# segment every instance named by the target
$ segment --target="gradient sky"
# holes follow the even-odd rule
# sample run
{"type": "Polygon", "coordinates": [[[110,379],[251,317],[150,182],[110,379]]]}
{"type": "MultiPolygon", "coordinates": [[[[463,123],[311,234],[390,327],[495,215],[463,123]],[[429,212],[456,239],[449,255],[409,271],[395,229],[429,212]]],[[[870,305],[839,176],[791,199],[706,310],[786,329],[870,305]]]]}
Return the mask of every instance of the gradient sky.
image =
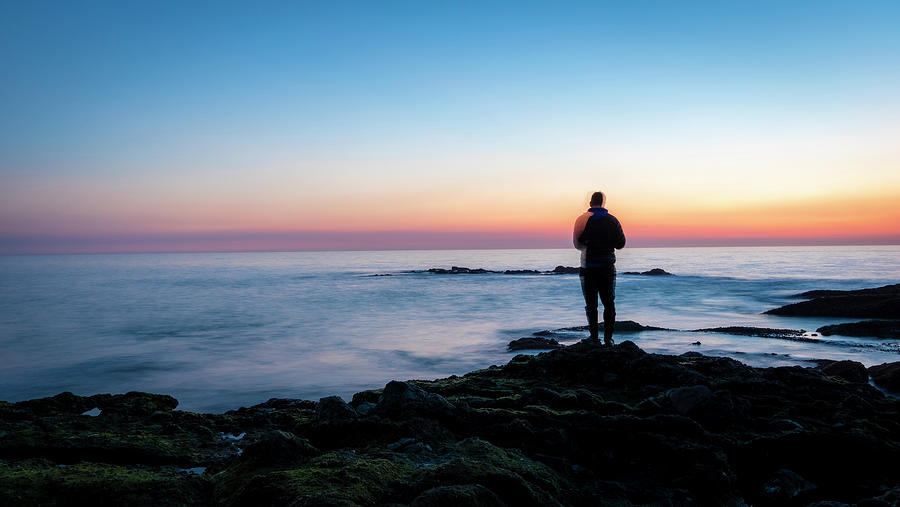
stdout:
{"type": "Polygon", "coordinates": [[[0,19],[0,253],[47,252],[321,249],[569,247],[572,223],[594,188],[604,190],[632,245],[900,243],[900,2],[894,1],[729,2],[183,2],[1,1],[0,19]]]}

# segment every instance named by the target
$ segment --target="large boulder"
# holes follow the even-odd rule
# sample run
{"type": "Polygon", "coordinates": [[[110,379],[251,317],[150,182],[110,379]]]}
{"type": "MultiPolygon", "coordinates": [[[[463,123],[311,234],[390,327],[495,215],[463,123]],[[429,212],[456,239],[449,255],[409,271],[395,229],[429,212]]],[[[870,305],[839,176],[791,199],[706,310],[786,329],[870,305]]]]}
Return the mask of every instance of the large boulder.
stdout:
{"type": "Polygon", "coordinates": [[[868,372],[875,384],[893,393],[900,393],[900,362],[892,362],[870,367],[868,372]]]}
{"type": "Polygon", "coordinates": [[[317,419],[321,422],[337,422],[352,419],[358,417],[358,413],[340,397],[336,396],[328,396],[330,397],[321,398],[317,406],[316,413],[317,419]]]}
{"type": "Polygon", "coordinates": [[[849,360],[838,361],[820,360],[819,367],[824,374],[833,377],[837,377],[850,382],[864,383],[868,382],[869,375],[864,365],[858,362],[849,360]]]}
{"type": "Polygon", "coordinates": [[[428,392],[421,388],[409,382],[391,381],[385,387],[373,412],[391,417],[402,417],[410,415],[437,416],[446,416],[451,414],[455,409],[454,405],[438,394],[428,392]]]}

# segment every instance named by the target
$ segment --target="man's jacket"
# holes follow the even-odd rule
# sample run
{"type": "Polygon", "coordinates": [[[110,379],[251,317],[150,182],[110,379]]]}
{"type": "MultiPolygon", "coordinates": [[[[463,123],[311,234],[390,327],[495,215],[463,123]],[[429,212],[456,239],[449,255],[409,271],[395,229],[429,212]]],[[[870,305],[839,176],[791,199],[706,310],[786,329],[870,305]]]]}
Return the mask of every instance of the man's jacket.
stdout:
{"type": "Polygon", "coordinates": [[[573,235],[573,242],[576,248],[582,251],[582,267],[601,267],[614,265],[616,259],[614,250],[624,248],[626,240],[622,227],[618,220],[603,207],[593,207],[576,219],[573,235]]]}

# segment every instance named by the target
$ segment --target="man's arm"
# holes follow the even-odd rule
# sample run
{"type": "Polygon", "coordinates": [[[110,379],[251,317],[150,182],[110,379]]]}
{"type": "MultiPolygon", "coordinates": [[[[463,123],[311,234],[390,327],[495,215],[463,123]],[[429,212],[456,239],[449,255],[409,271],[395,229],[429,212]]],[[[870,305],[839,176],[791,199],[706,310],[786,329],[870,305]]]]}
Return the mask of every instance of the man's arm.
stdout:
{"type": "Polygon", "coordinates": [[[592,214],[587,212],[578,217],[575,222],[573,233],[573,243],[575,248],[579,250],[583,250],[587,248],[586,244],[580,242],[579,239],[583,232],[586,226],[588,220],[592,214]]]}
{"type": "Polygon", "coordinates": [[[626,238],[623,231],[621,224],[616,219],[616,241],[615,246],[614,244],[615,249],[623,249],[626,243],[626,238]]]}

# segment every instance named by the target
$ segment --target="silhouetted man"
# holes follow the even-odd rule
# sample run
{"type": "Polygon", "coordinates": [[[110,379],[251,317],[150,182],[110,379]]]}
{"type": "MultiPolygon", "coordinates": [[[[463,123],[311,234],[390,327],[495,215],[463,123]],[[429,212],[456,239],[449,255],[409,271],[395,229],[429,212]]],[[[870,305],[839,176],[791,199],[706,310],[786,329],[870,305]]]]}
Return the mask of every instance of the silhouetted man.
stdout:
{"type": "Polygon", "coordinates": [[[604,194],[598,191],[592,195],[589,210],[577,218],[574,226],[573,241],[576,248],[581,251],[581,261],[580,276],[591,340],[598,340],[598,294],[604,308],[603,316],[604,324],[604,344],[613,345],[613,335],[616,315],[614,303],[616,270],[614,249],[622,249],[625,245],[626,239],[620,222],[604,208],[605,200],[604,194]]]}

